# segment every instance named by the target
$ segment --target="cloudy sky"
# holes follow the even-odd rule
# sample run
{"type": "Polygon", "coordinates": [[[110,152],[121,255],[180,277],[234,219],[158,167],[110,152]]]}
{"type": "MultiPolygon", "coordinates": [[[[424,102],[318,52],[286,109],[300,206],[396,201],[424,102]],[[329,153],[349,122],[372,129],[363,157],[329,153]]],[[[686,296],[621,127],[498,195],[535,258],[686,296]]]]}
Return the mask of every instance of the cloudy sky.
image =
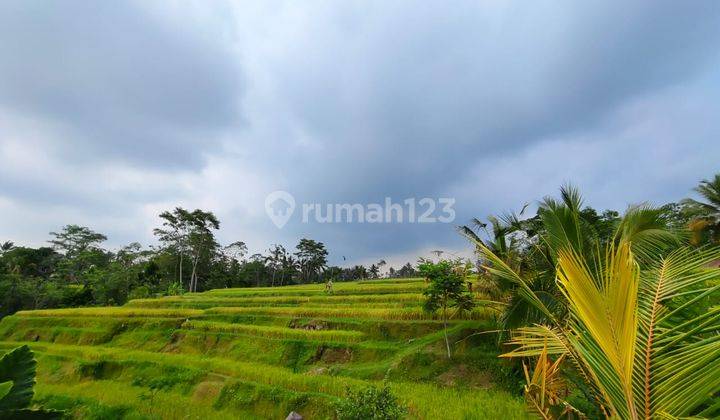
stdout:
{"type": "Polygon", "coordinates": [[[435,248],[461,253],[468,247],[452,228],[470,219],[514,209],[556,192],[559,185],[572,180],[594,207],[624,209],[627,204],[648,200],[658,204],[686,197],[697,181],[720,171],[720,5],[717,1],[559,2],[256,1],[139,1],[135,2],[8,0],[0,2],[0,240],[42,246],[50,231],[73,222],[107,234],[111,248],[136,240],[149,245],[161,211],[178,206],[213,210],[221,220],[220,242],[246,241],[252,251],[262,251],[275,242],[292,246],[303,236],[326,242],[333,262],[411,261],[435,248]],[[278,189],[291,193],[298,203],[368,203],[415,198],[455,197],[456,221],[450,224],[303,224],[298,209],[284,229],[278,229],[265,214],[265,196],[278,189]]]}

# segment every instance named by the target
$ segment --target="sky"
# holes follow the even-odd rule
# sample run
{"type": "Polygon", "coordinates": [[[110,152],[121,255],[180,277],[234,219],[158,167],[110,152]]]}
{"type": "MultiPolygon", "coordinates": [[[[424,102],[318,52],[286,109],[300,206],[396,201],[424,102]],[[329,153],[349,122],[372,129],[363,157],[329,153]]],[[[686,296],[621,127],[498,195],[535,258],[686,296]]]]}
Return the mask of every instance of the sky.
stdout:
{"type": "Polygon", "coordinates": [[[151,246],[161,211],[179,206],[213,211],[221,221],[220,243],[245,241],[252,252],[262,252],[275,243],[292,248],[304,236],[325,242],[333,264],[371,263],[383,259],[397,266],[441,248],[450,255],[466,255],[470,246],[454,230],[471,219],[531,207],[569,181],[580,188],[589,206],[622,210],[642,201],[657,205],[691,196],[694,185],[720,171],[720,3],[716,1],[532,1],[391,1],[179,1],[130,2],[7,0],[0,2],[0,239],[31,246],[45,245],[49,234],[67,224],[85,225],[108,236],[107,246],[114,249],[134,241],[151,246]],[[448,223],[323,223],[302,220],[302,204],[384,204],[386,197],[397,204],[409,200],[453,198],[454,219],[448,223]],[[282,229],[266,213],[266,197],[277,190],[292,195],[297,208],[282,229]]]}

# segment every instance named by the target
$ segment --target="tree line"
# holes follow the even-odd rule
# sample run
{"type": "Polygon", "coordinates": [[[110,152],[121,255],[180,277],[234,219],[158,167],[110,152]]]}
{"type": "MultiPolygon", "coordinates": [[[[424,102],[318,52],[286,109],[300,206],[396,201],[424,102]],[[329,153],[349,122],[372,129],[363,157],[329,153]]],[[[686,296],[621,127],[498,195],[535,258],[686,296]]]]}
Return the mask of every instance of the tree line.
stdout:
{"type": "Polygon", "coordinates": [[[417,274],[415,267],[409,263],[397,270],[387,266],[384,260],[369,266],[357,265],[350,267],[328,266],[328,248],[321,242],[303,237],[293,250],[278,244],[273,245],[264,253],[248,254],[248,247],[242,240],[223,245],[218,242],[215,234],[220,228],[220,220],[211,212],[198,209],[192,211],[178,207],[160,214],[160,226],[153,230],[159,245],[146,248],[135,242],[114,251],[103,247],[108,237],[85,226],[67,225],[56,232],[50,232],[49,245],[35,248],[15,245],[11,240],[0,244],[0,317],[25,309],[32,309],[103,305],[120,305],[130,299],[180,293],[184,291],[195,292],[216,288],[274,286],[320,282],[328,280],[347,281],[384,276],[395,277],[411,277],[417,274]]]}

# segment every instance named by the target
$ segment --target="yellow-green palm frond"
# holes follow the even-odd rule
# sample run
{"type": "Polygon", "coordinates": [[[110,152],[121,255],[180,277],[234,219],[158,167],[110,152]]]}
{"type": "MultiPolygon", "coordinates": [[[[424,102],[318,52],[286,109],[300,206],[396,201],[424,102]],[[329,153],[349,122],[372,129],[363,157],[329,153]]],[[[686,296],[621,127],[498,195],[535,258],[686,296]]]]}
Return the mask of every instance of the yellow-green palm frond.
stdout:
{"type": "Polygon", "coordinates": [[[612,411],[621,417],[633,418],[637,415],[634,403],[632,378],[637,327],[637,294],[639,279],[639,269],[632,256],[629,243],[622,242],[616,246],[611,246],[598,270],[591,270],[582,258],[573,251],[568,249],[559,251],[558,266],[558,283],[562,292],[567,299],[572,317],[570,328],[573,333],[568,338],[591,372],[612,411]]]}
{"type": "Polygon", "coordinates": [[[514,331],[511,339],[508,344],[516,346],[512,351],[501,355],[501,357],[539,357],[543,352],[549,355],[566,355],[571,353],[571,348],[565,336],[563,331],[558,328],[541,325],[534,325],[536,326],[523,327],[514,331]]]}

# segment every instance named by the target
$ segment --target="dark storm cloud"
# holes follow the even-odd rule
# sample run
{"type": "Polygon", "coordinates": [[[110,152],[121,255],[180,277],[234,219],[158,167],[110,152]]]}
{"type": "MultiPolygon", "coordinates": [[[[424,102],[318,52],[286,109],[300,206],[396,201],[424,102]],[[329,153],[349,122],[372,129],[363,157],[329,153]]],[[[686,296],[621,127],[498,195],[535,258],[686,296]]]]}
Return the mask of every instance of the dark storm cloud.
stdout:
{"type": "MultiPolygon", "coordinates": [[[[283,43],[282,55],[272,56],[261,69],[280,87],[266,93],[274,99],[266,111],[277,116],[271,119],[273,135],[286,123],[292,126],[276,139],[249,152],[260,161],[271,161],[286,177],[284,187],[302,201],[378,203],[384,196],[402,198],[459,194],[454,187],[462,183],[469,192],[458,201],[458,222],[508,209],[508,202],[486,190],[498,191],[487,182],[504,185],[507,196],[522,190],[525,202],[553,193],[561,182],[582,178],[585,170],[596,167],[615,168],[619,163],[649,169],[658,164],[646,153],[629,160],[608,156],[604,162],[594,162],[582,148],[575,155],[562,157],[586,164],[571,172],[566,169],[575,165],[539,153],[521,167],[505,168],[493,178],[469,179],[482,163],[488,172],[496,169],[495,161],[511,160],[551,139],[593,136],[604,133],[609,137],[595,142],[610,142],[622,134],[624,121],[618,116],[620,109],[634,101],[704,77],[717,66],[720,25],[720,5],[714,3],[640,2],[636,3],[582,2],[497,5],[463,1],[442,9],[428,3],[368,4],[340,7],[319,7],[300,14],[297,25],[283,21],[281,35],[270,40],[283,43]],[[554,165],[555,173],[543,191],[527,189],[524,184],[547,165],[554,165]],[[288,141],[298,134],[309,140],[299,147],[288,141]]],[[[458,243],[451,227],[444,225],[342,225],[312,226],[289,224],[290,236],[319,235],[354,253],[405,251],[436,243],[458,243]]],[[[643,143],[651,149],[669,147],[675,142],[690,141],[702,145],[711,141],[708,132],[700,130],[687,140],[680,134],[643,143]]],[[[689,171],[684,189],[674,191],[676,198],[685,195],[698,175],[689,171]]],[[[637,196],[621,189],[616,196],[628,201],[657,198],[637,196]]],[[[582,185],[588,190],[604,187],[593,181],[582,185]]]]}
{"type": "MultiPolygon", "coordinates": [[[[720,2],[593,2],[266,2],[214,3],[36,2],[0,3],[0,113],[0,146],[22,157],[27,125],[44,127],[32,137],[36,149],[45,146],[52,157],[42,162],[42,176],[28,177],[22,168],[34,166],[31,157],[20,164],[0,166],[0,197],[15,200],[6,225],[21,230],[23,211],[54,203],[77,209],[90,225],[112,206],[112,216],[127,213],[127,221],[118,225],[123,238],[148,234],[148,226],[136,227],[129,221],[141,214],[155,224],[158,211],[178,204],[214,210],[224,222],[223,240],[245,240],[259,252],[275,241],[293,246],[302,235],[327,241],[337,262],[342,254],[355,260],[438,247],[458,248],[464,245],[450,225],[332,225],[300,224],[296,218],[279,232],[264,215],[264,195],[279,188],[291,192],[299,202],[360,203],[382,202],[384,198],[457,197],[457,223],[510,209],[552,193],[564,181],[576,181],[599,208],[643,200],[673,200],[685,196],[697,180],[714,172],[711,156],[719,155],[718,136],[720,2]],[[108,162],[123,166],[121,181],[109,183],[108,162]],[[82,167],[82,175],[64,176],[82,167]]],[[[65,213],[47,219],[48,231],[64,223],[65,213]]]]}
{"type": "Polygon", "coordinates": [[[239,88],[241,77],[237,58],[215,36],[221,33],[220,26],[226,23],[211,20],[203,22],[208,27],[200,27],[189,18],[182,24],[142,8],[142,3],[91,1],[52,2],[38,1],[3,1],[0,8],[0,106],[25,115],[57,122],[68,131],[60,138],[55,139],[64,159],[97,160],[121,159],[135,164],[168,167],[198,166],[201,162],[201,152],[215,149],[219,132],[234,126],[239,120],[239,88]]]}
{"type": "MultiPolygon", "coordinates": [[[[638,95],[679,83],[706,69],[717,55],[720,30],[720,5],[714,2],[694,3],[692,7],[674,2],[651,2],[617,6],[602,2],[551,6],[537,3],[497,10],[472,2],[440,11],[430,4],[401,7],[363,7],[319,15],[321,22],[305,29],[276,72],[285,99],[302,125],[325,149],[317,155],[318,165],[308,165],[315,179],[335,167],[338,193],[372,196],[382,184],[393,193],[443,188],[449,180],[462,175],[472,159],[511,152],[550,136],[586,129],[603,120],[618,105],[638,95]]],[[[308,167],[290,165],[288,172],[295,168],[307,179],[308,167]]]]}

